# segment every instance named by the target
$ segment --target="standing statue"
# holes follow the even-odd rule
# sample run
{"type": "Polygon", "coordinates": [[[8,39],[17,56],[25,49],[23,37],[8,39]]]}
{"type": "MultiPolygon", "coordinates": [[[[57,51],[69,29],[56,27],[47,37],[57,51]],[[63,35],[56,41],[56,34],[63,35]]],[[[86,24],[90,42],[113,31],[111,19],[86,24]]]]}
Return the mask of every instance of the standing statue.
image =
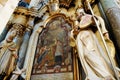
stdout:
{"type": "Polygon", "coordinates": [[[56,72],[60,72],[61,67],[62,63],[63,50],[63,44],[58,40],[56,40],[56,44],[55,57],[55,64],[54,71],[56,72]]]}
{"type": "Polygon", "coordinates": [[[0,59],[1,59],[4,53],[7,49],[9,46],[13,45],[13,40],[17,34],[17,30],[15,29],[11,29],[7,35],[5,39],[6,40],[3,40],[0,44],[0,59]]]}
{"type": "MultiPolygon", "coordinates": [[[[22,7],[18,7],[14,12],[14,16],[12,16],[12,20],[11,21],[13,22],[9,23],[12,25],[7,25],[10,27],[8,28],[9,30],[5,38],[1,43],[0,41],[0,80],[5,80],[10,77],[10,76],[12,72],[15,68],[16,66],[16,62],[18,58],[18,55],[19,51],[23,38],[24,32],[25,34],[27,20],[26,13],[27,13],[27,9],[22,7]]],[[[3,36],[5,36],[4,34],[3,36]]]]}
{"type": "Polygon", "coordinates": [[[0,74],[1,76],[4,72],[6,75],[4,79],[4,80],[7,79],[7,78],[11,73],[14,69],[15,67],[15,60],[19,57],[17,55],[22,39],[22,37],[24,33],[24,27],[22,25],[18,24],[13,24],[13,26],[8,33],[5,39],[6,40],[3,40],[0,44],[1,45],[0,48],[0,74]]]}
{"type": "Polygon", "coordinates": [[[27,48],[29,47],[28,44],[29,46],[29,41],[32,31],[34,24],[35,16],[37,16],[37,13],[35,8],[33,7],[27,10],[27,12],[28,17],[27,18],[27,19],[25,32],[23,36],[22,42],[18,52],[19,53],[18,57],[18,61],[17,62],[15,71],[13,71],[13,75],[12,75],[10,80],[14,80],[18,79],[19,75],[20,76],[19,80],[20,79],[22,78],[21,74],[22,76],[22,72],[23,74],[26,70],[26,68],[23,68],[26,56],[27,48]]]}
{"type": "MultiPolygon", "coordinates": [[[[93,16],[85,13],[84,10],[79,8],[78,10],[77,8],[76,15],[77,13],[77,18],[78,20],[76,21],[77,25],[76,29],[73,30],[71,34],[72,34],[72,37],[75,42],[77,49],[78,55],[82,65],[84,71],[86,75],[86,80],[115,80],[115,79],[112,67],[111,66],[108,56],[107,57],[106,52],[102,44],[102,42],[99,36],[98,31],[95,25],[95,22],[93,20],[93,16]],[[79,21],[81,22],[78,22],[79,21]]],[[[111,40],[109,39],[108,32],[105,27],[105,26],[104,22],[102,18],[98,16],[96,16],[96,20],[97,18],[98,23],[101,27],[101,30],[104,37],[105,41],[107,41],[109,46],[109,49],[111,53],[113,61],[114,61],[115,52],[113,44],[111,40]]]]}

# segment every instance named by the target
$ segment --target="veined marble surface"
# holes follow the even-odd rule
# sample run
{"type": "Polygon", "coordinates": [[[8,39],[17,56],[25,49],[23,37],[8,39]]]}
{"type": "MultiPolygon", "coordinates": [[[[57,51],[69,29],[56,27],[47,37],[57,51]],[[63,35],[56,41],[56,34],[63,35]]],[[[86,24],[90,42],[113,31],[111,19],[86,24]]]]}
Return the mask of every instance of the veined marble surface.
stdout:
{"type": "Polygon", "coordinates": [[[60,73],[48,74],[34,75],[31,76],[31,80],[73,80],[73,73],[71,72],[67,73],[60,73]]]}

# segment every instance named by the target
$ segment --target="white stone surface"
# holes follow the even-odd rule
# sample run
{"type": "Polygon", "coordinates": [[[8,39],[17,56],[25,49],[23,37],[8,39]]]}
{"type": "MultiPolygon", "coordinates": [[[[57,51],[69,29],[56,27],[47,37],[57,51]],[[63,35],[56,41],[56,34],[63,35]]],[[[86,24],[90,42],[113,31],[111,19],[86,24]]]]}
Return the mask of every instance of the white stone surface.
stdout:
{"type": "Polygon", "coordinates": [[[19,1],[20,0],[8,0],[5,5],[0,11],[0,34],[1,34],[6,25],[10,18],[10,16],[11,16],[19,1]]]}
{"type": "Polygon", "coordinates": [[[34,7],[38,6],[38,5],[41,0],[31,0],[29,7],[33,7],[34,5],[34,7]]]}
{"type": "Polygon", "coordinates": [[[114,0],[114,1],[119,8],[120,8],[120,0],[114,0]]]}

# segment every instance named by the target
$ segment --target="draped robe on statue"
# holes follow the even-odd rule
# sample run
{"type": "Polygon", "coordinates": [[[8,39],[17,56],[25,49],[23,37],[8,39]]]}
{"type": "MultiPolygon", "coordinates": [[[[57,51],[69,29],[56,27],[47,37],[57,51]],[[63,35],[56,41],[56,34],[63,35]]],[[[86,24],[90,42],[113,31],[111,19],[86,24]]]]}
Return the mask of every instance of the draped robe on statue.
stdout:
{"type": "Polygon", "coordinates": [[[6,80],[6,79],[15,68],[15,61],[17,58],[17,54],[22,41],[23,30],[25,30],[22,28],[24,27],[19,24],[15,24],[14,23],[13,28],[9,29],[11,30],[9,31],[7,36],[5,40],[4,39],[2,43],[1,41],[0,54],[0,75],[4,74],[5,72],[6,76],[4,79],[5,80],[6,80]]]}
{"type": "MultiPolygon", "coordinates": [[[[114,77],[112,69],[111,64],[107,55],[106,51],[103,50],[105,50],[103,46],[102,44],[101,46],[101,42],[99,38],[98,38],[99,36],[95,34],[99,34],[98,33],[95,29],[95,26],[91,26],[92,22],[91,19],[92,21],[92,16],[87,14],[83,15],[85,16],[82,16],[79,26],[80,27],[80,31],[77,36],[76,40],[76,44],[78,53],[81,63],[86,75],[86,79],[93,80],[109,80],[107,79],[115,80],[114,77]],[[88,21],[89,22],[84,22],[84,21],[88,21]],[[88,20],[85,20],[86,19],[88,20]]],[[[114,46],[111,40],[106,36],[107,32],[106,28],[102,26],[104,26],[103,20],[99,17],[96,18],[100,19],[100,23],[102,20],[102,23],[101,30],[105,39],[108,43],[109,47],[112,56],[113,62],[114,60],[114,46]]]]}
{"type": "Polygon", "coordinates": [[[9,33],[6,38],[2,43],[1,41],[0,54],[0,65],[1,63],[0,68],[0,75],[2,72],[6,72],[7,67],[6,69],[7,65],[8,67],[8,61],[9,63],[10,56],[14,50],[11,50],[11,48],[14,44],[15,46],[15,43],[13,41],[15,37],[17,32],[15,31],[17,30],[11,30],[7,33],[9,33]]]}

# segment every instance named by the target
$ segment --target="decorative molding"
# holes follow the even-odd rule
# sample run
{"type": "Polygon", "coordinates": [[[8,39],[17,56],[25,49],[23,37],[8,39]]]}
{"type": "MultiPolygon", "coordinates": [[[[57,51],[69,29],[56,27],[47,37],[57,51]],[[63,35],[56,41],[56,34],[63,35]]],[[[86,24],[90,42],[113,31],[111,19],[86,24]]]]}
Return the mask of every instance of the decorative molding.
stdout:
{"type": "Polygon", "coordinates": [[[69,6],[72,1],[73,0],[59,0],[60,4],[60,5],[64,6],[69,7],[69,6]]]}

